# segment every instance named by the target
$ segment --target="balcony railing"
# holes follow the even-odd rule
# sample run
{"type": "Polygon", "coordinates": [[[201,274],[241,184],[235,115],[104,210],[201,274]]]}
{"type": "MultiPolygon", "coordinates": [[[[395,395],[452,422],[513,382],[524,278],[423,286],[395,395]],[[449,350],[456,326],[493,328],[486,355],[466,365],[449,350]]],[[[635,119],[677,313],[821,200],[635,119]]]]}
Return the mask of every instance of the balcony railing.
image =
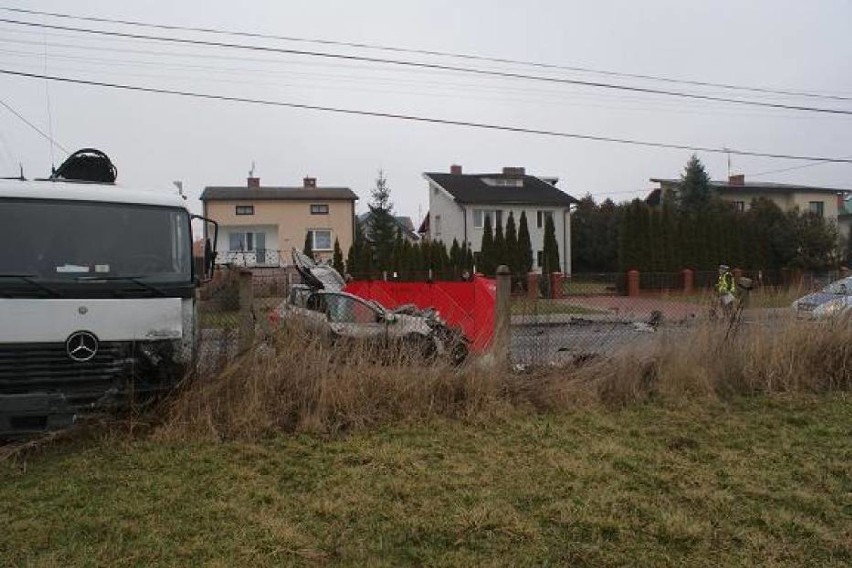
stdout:
{"type": "Polygon", "coordinates": [[[236,266],[254,267],[255,266],[281,266],[286,264],[279,250],[265,249],[260,250],[248,251],[220,251],[217,256],[217,262],[220,264],[230,264],[236,266]]]}

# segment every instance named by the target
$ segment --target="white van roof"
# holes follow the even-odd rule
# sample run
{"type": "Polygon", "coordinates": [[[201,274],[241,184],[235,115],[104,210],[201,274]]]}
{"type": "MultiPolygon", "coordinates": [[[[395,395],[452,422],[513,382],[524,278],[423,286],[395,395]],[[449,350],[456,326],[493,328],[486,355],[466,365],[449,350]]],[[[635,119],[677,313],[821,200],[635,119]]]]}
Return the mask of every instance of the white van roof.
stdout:
{"type": "Polygon", "coordinates": [[[87,183],[55,181],[26,181],[14,180],[0,180],[0,198],[20,198],[54,200],[67,200],[133,204],[176,207],[187,209],[187,204],[175,191],[163,190],[158,191],[131,189],[114,184],[87,183]]]}

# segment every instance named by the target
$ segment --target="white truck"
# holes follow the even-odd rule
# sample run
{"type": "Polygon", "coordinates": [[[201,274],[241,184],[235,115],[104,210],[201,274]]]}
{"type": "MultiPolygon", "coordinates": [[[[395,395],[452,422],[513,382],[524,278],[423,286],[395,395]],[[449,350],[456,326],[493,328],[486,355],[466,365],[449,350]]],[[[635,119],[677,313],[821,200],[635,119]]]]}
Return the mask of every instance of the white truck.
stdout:
{"type": "Polygon", "coordinates": [[[198,337],[194,289],[212,268],[214,252],[206,244],[204,268],[197,270],[192,258],[192,216],[180,195],[167,191],[136,191],[108,183],[52,180],[40,181],[0,180],[0,438],[65,427],[83,410],[125,405],[131,397],[159,392],[176,384],[195,357],[198,337]]]}

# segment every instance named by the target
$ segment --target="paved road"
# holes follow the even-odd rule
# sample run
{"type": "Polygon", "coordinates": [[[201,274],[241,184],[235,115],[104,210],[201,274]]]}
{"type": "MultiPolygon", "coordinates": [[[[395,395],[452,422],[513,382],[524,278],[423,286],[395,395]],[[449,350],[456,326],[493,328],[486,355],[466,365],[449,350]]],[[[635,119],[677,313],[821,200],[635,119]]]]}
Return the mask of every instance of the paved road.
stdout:
{"type": "Polygon", "coordinates": [[[574,322],[557,325],[533,325],[511,326],[511,353],[513,362],[530,365],[561,364],[592,355],[609,355],[629,346],[640,348],[654,340],[659,332],[647,326],[620,322],[596,322],[579,320],[574,322]]]}

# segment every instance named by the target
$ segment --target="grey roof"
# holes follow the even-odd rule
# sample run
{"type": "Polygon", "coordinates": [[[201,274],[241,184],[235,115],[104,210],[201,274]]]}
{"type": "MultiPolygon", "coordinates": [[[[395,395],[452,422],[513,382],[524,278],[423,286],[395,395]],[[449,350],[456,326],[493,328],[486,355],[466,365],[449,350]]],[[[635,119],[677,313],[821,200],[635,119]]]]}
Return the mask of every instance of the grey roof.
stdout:
{"type": "Polygon", "coordinates": [[[226,200],[306,200],[310,201],[321,200],[342,200],[353,201],[358,200],[358,196],[350,189],[345,187],[321,187],[315,188],[293,187],[272,187],[266,186],[258,188],[250,188],[243,186],[209,186],[204,189],[200,198],[203,201],[226,200]]]}
{"type": "MultiPolygon", "coordinates": [[[[406,233],[410,236],[415,239],[419,238],[419,235],[415,231],[413,222],[409,216],[394,216],[394,219],[397,225],[406,233]]],[[[370,221],[371,221],[372,211],[368,211],[363,213],[362,213],[357,216],[358,222],[364,225],[369,225],[370,221]]]]}
{"type": "Polygon", "coordinates": [[[466,174],[432,173],[426,172],[425,176],[450,193],[457,202],[475,204],[521,204],[567,206],[578,203],[577,199],[565,193],[551,184],[535,176],[523,175],[523,187],[503,186],[492,186],[485,183],[482,179],[517,179],[517,176],[501,174],[466,174]]]}
{"type": "Polygon", "coordinates": [[[407,230],[414,233],[414,224],[412,220],[409,216],[395,216],[397,222],[401,225],[407,230]]]}
{"type": "MultiPolygon", "coordinates": [[[[790,193],[803,191],[810,192],[820,192],[836,194],[848,192],[848,190],[834,188],[810,186],[794,184],[783,184],[771,182],[758,182],[746,181],[741,184],[733,184],[726,181],[711,181],[710,186],[719,190],[730,190],[735,191],[739,190],[771,192],[781,192],[790,193]]],[[[650,181],[663,184],[680,184],[681,180],[677,179],[651,178],[650,181]]]]}

